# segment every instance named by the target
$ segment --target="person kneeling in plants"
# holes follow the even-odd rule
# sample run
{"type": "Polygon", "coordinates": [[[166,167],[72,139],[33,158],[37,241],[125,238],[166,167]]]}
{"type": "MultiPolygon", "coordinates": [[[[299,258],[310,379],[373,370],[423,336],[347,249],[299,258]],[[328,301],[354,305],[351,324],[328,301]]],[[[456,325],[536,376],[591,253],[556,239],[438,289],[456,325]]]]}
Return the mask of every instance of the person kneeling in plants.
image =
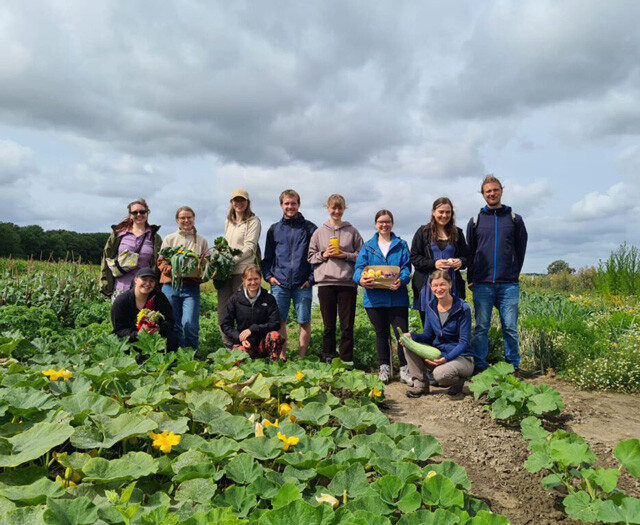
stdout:
{"type": "Polygon", "coordinates": [[[246,267],[242,275],[242,287],[229,298],[221,325],[223,332],[232,341],[234,349],[238,348],[247,352],[251,358],[268,357],[272,360],[285,359],[285,340],[278,331],[280,327],[280,316],[275,298],[261,287],[262,274],[260,269],[257,265],[253,264],[246,267]]]}
{"type": "Polygon", "coordinates": [[[142,268],[137,273],[134,279],[134,287],[116,298],[111,309],[111,317],[114,333],[120,337],[128,337],[131,342],[137,341],[139,332],[143,331],[152,334],[157,332],[167,340],[166,347],[168,351],[175,351],[178,347],[178,337],[174,330],[173,312],[168,299],[157,287],[157,281],[156,272],[149,268],[142,268]]]}
{"type": "Polygon", "coordinates": [[[422,334],[408,333],[399,339],[404,348],[414,386],[405,392],[408,397],[418,397],[429,393],[429,382],[426,375],[427,368],[432,369],[435,380],[442,386],[449,386],[448,394],[457,397],[461,395],[465,380],[473,375],[474,359],[470,344],[471,334],[471,313],[469,305],[463,300],[451,295],[452,279],[446,270],[436,270],[431,275],[429,284],[434,297],[426,308],[424,330],[422,334]]]}

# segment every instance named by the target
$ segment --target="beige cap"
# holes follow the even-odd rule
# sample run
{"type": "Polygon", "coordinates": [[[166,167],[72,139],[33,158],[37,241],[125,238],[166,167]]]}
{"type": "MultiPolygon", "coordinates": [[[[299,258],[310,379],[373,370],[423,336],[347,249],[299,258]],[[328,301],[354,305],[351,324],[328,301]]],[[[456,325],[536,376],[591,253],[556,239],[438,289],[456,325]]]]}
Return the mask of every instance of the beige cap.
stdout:
{"type": "Polygon", "coordinates": [[[239,197],[244,199],[249,200],[249,196],[248,192],[244,189],[240,188],[235,190],[234,190],[232,194],[231,199],[232,200],[239,197]]]}

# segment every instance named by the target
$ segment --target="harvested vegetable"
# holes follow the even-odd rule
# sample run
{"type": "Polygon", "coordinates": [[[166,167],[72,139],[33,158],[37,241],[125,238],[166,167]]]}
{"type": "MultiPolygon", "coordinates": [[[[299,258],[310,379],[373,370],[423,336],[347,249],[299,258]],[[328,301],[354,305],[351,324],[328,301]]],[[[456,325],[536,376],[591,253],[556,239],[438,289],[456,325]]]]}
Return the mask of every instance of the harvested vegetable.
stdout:
{"type": "Polygon", "coordinates": [[[417,355],[422,358],[432,360],[436,360],[442,357],[441,352],[436,348],[432,346],[424,344],[419,343],[410,338],[403,334],[399,337],[399,341],[402,346],[406,349],[417,355]]]}

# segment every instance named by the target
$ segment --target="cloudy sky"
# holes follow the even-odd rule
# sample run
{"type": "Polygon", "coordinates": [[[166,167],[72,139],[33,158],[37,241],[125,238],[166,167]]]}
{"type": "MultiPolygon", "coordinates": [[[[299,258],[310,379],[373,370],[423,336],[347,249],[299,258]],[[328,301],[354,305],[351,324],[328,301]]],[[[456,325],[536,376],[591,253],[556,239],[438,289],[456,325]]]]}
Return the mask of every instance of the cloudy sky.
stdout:
{"type": "Polygon", "coordinates": [[[87,232],[104,231],[124,216],[127,203],[142,195],[150,203],[152,222],[163,225],[162,234],[173,232],[176,206],[190,204],[196,211],[199,231],[211,238],[221,233],[233,188],[246,187],[265,228],[280,218],[279,191],[292,186],[302,195],[302,214],[318,223],[327,219],[323,206],[329,193],[343,193],[349,206],[345,216],[368,238],[373,232],[373,214],[383,206],[395,212],[395,231],[409,242],[416,228],[428,220],[433,199],[445,195],[452,199],[462,228],[483,203],[478,191],[482,177],[491,171],[505,183],[504,201],[524,217],[530,240],[524,271],[544,271],[551,260],[563,258],[576,267],[595,263],[624,241],[640,246],[640,30],[640,3],[634,0],[400,1],[211,2],[199,1],[5,0],[0,7],[0,171],[0,220],[87,232]]]}

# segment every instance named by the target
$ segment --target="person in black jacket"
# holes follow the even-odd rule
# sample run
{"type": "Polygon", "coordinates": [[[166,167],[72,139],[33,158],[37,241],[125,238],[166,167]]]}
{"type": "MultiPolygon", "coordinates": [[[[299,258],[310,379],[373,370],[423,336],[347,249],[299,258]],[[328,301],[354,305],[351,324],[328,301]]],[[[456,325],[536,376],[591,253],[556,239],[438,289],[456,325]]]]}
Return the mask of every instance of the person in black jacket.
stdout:
{"type": "Polygon", "coordinates": [[[131,342],[136,342],[140,330],[152,334],[158,332],[163,337],[167,339],[167,351],[175,351],[178,347],[178,339],[174,329],[174,323],[171,305],[166,297],[157,287],[156,271],[150,268],[142,268],[137,273],[134,279],[134,287],[117,297],[113,303],[111,310],[111,317],[114,333],[120,337],[128,337],[131,342]],[[158,312],[163,316],[155,322],[138,318],[140,313],[143,309],[158,312]]]}
{"type": "Polygon", "coordinates": [[[278,331],[280,327],[280,316],[275,298],[261,287],[262,274],[258,265],[249,265],[242,274],[242,288],[229,298],[221,325],[223,332],[233,343],[233,348],[240,348],[249,354],[252,358],[269,356],[270,360],[285,359],[285,346],[286,340],[278,331]]]}
{"type": "Polygon", "coordinates": [[[452,295],[464,300],[466,295],[465,283],[459,271],[467,267],[468,248],[462,230],[455,225],[455,216],[452,203],[448,197],[442,197],[435,200],[432,207],[432,216],[429,224],[420,226],[413,237],[410,260],[415,269],[412,286],[414,296],[413,303],[413,308],[419,311],[423,326],[425,322],[425,312],[433,297],[428,282],[430,274],[437,270],[446,270],[452,280],[452,295]]]}

